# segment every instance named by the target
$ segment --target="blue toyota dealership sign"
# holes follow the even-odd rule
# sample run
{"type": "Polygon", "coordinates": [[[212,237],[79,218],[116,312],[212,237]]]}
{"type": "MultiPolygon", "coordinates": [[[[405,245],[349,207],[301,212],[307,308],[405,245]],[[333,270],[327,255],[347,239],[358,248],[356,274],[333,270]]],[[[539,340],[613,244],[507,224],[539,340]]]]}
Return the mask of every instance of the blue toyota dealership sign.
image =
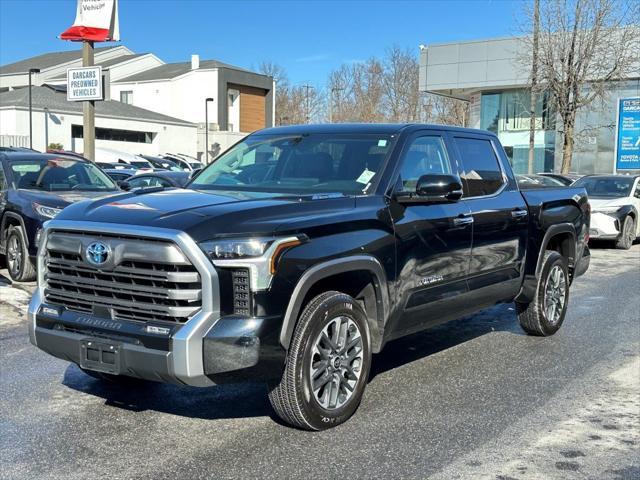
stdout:
{"type": "Polygon", "coordinates": [[[616,155],[616,170],[640,170],[640,97],[636,98],[627,98],[619,100],[618,113],[616,155]]]}

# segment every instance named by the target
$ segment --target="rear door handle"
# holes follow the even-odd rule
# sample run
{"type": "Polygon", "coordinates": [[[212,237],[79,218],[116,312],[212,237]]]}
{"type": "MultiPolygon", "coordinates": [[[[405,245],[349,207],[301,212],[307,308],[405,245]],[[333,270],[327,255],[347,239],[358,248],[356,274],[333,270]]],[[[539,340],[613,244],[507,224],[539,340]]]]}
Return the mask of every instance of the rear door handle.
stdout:
{"type": "Polygon", "coordinates": [[[525,209],[514,209],[516,210],[512,210],[511,214],[513,218],[522,218],[528,216],[528,211],[525,209]]]}
{"type": "Polygon", "coordinates": [[[473,216],[469,213],[470,214],[461,214],[457,217],[453,219],[453,222],[455,226],[459,226],[464,225],[473,224],[474,220],[473,216]]]}

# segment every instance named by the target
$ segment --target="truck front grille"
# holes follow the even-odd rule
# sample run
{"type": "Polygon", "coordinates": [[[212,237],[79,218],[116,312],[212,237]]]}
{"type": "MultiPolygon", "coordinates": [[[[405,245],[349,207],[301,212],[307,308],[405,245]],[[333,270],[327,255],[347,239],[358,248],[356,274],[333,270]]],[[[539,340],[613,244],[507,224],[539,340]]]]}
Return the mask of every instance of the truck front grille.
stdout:
{"type": "Polygon", "coordinates": [[[160,321],[184,323],[202,307],[202,288],[199,273],[176,244],[172,242],[122,236],[61,231],[53,231],[47,238],[44,279],[44,295],[47,303],[61,306],[73,311],[104,316],[106,314],[115,319],[143,321],[160,321]],[[110,258],[104,265],[97,266],[87,260],[87,247],[97,241],[108,246],[110,258]]]}

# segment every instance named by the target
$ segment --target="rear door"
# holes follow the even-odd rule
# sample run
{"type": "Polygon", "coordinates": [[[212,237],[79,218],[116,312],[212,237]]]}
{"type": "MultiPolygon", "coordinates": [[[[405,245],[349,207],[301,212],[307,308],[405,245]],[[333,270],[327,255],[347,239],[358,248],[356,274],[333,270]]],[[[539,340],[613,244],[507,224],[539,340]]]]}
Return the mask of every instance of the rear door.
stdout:
{"type": "Polygon", "coordinates": [[[469,208],[473,219],[473,237],[468,282],[471,302],[478,306],[494,304],[499,301],[509,300],[517,294],[521,285],[520,275],[523,267],[528,230],[528,208],[519,190],[505,154],[496,138],[492,136],[462,132],[451,132],[450,136],[455,147],[462,172],[464,201],[469,208]]]}
{"type": "MultiPolygon", "coordinates": [[[[397,283],[396,290],[401,297],[402,313],[393,330],[394,337],[420,330],[433,324],[455,317],[461,302],[467,291],[466,279],[471,251],[472,226],[467,205],[462,201],[447,203],[416,203],[400,204],[392,200],[390,210],[394,223],[397,240],[397,283]]],[[[415,192],[417,182],[421,175],[458,173],[458,167],[446,146],[445,134],[439,131],[427,130],[415,134],[407,140],[400,158],[399,170],[396,174],[395,191],[415,192]]]]}

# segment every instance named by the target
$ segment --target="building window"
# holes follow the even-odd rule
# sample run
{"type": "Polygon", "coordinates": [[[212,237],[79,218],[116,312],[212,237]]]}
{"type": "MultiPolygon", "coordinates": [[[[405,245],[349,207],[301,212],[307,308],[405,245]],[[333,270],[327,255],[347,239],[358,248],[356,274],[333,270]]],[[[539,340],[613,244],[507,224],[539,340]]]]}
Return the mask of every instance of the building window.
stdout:
{"type": "MultiPolygon", "coordinates": [[[[98,127],[95,129],[96,139],[100,140],[119,141],[137,143],[152,143],[155,133],[151,132],[135,131],[105,128],[98,127]]],[[[83,138],[83,125],[72,125],[72,138],[83,138]]]]}
{"type": "Polygon", "coordinates": [[[120,102],[132,105],[133,103],[133,91],[121,91],[120,94],[120,102]]]}
{"type": "MultiPolygon", "coordinates": [[[[501,92],[482,94],[481,101],[481,128],[496,133],[503,132],[528,130],[530,122],[530,91],[522,89],[501,92]]],[[[549,94],[546,92],[537,96],[536,111],[536,130],[555,130],[555,111],[551,102],[549,94]]]]}

